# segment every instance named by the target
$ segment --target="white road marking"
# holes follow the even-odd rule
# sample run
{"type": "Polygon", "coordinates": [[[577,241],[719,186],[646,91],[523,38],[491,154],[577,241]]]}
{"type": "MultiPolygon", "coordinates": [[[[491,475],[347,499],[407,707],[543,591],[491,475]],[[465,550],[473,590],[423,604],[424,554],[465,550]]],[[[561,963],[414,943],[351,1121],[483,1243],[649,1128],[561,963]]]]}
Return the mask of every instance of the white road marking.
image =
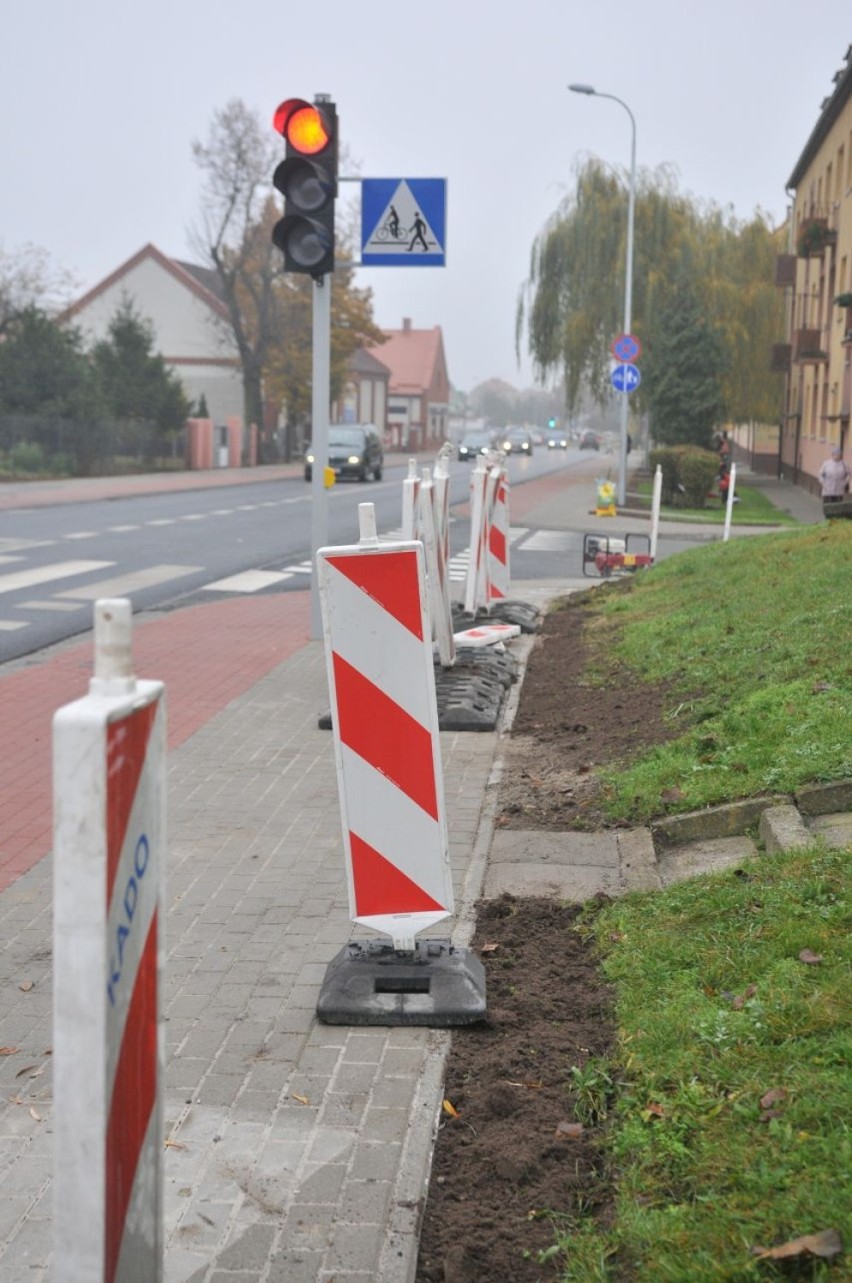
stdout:
{"type": "Polygon", "coordinates": [[[72,532],[65,535],[64,538],[68,540],[83,540],[97,537],[99,532],[91,531],[83,531],[81,532],[72,532]]]}
{"type": "Polygon", "coordinates": [[[165,526],[175,524],[175,519],[162,518],[164,519],[153,519],[146,522],[146,525],[151,526],[165,526]]]}
{"type": "Polygon", "coordinates": [[[108,528],[108,531],[114,533],[120,533],[136,531],[142,528],[138,525],[119,525],[108,528]]]}
{"type": "Polygon", "coordinates": [[[545,552],[567,552],[571,550],[577,536],[571,532],[552,530],[538,530],[525,539],[522,545],[522,551],[545,552]]]}
{"type": "Polygon", "coordinates": [[[292,575],[286,572],[277,572],[254,570],[250,570],[207,584],[203,585],[204,590],[230,592],[252,593],[289,579],[292,575]]]}
{"type": "Polygon", "coordinates": [[[307,561],[296,565],[291,565],[284,567],[284,570],[292,574],[312,574],[312,567],[310,561],[307,561]]]}
{"type": "Polygon", "coordinates": [[[0,619],[0,631],[5,632],[15,631],[28,626],[27,621],[13,621],[0,619]]]}
{"type": "Polygon", "coordinates": [[[21,603],[16,603],[16,609],[22,609],[52,612],[71,612],[79,610],[83,608],[82,603],[60,601],[56,600],[32,600],[21,603]]]}
{"type": "Polygon", "coordinates": [[[32,540],[13,538],[0,538],[0,552],[5,553],[12,553],[26,551],[33,548],[52,546],[57,541],[53,540],[32,540]]]}
{"type": "Polygon", "coordinates": [[[66,561],[11,573],[0,576],[0,593],[11,592],[37,585],[88,573],[92,571],[112,566],[116,563],[109,561],[66,561]]]}
{"type": "Polygon", "coordinates": [[[68,599],[94,601],[102,597],[111,597],[126,596],[133,592],[164,583],[199,572],[204,567],[162,564],[150,567],[144,570],[57,593],[57,597],[68,599]]]}

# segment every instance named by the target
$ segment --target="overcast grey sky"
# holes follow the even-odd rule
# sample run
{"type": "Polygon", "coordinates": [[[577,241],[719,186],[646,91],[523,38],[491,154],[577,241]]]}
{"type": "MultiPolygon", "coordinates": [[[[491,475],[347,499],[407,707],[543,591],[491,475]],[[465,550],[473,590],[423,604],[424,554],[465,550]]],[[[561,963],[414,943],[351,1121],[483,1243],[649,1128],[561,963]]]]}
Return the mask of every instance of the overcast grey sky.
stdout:
{"type": "Polygon", "coordinates": [[[785,185],[852,39],[850,0],[647,0],[627,5],[588,0],[426,0],[380,4],[375,0],[240,0],[152,0],[132,5],[119,0],[45,0],[6,11],[0,96],[0,154],[3,164],[0,245],[8,254],[27,241],[41,246],[87,290],[149,241],[173,257],[191,257],[186,233],[199,211],[201,176],[190,155],[193,138],[206,138],[213,112],[237,96],[268,120],[283,98],[327,92],[337,101],[342,137],[365,177],[447,177],[449,186],[446,269],[362,268],[359,282],[373,287],[378,324],[395,328],[406,315],[419,327],[442,325],[451,380],[463,389],[495,375],[521,386],[531,378],[527,361],[518,369],[514,349],[514,314],[533,239],[570,184],[574,163],[589,152],[622,167],[629,162],[630,122],[618,103],[568,93],[568,82],[586,82],[626,100],[637,119],[637,164],[673,164],[684,189],[748,216],[759,206],[780,222],[786,209],[785,185]]]}

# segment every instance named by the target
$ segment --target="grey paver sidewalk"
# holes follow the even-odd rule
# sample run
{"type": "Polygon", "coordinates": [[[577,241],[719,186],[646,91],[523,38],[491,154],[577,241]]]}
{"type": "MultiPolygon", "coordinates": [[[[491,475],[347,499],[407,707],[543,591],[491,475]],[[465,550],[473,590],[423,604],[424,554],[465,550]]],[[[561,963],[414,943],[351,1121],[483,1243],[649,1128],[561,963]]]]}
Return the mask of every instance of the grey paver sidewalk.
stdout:
{"type": "MultiPolygon", "coordinates": [[[[427,1030],[323,1027],[313,1013],[326,963],[350,935],[331,735],[317,729],[317,714],[328,707],[324,659],[319,643],[311,643],[221,713],[170,757],[166,1015],[167,1055],[165,1186],[166,1280],[350,1281],[408,1279],[416,1250],[416,1225],[440,1092],[441,1051],[447,1035],[427,1030]]],[[[5,981],[0,990],[0,1043],[21,1050],[1,1058],[0,1177],[8,1195],[0,1201],[0,1279],[47,1280],[51,1246],[51,1138],[50,859],[44,860],[0,896],[5,981]],[[16,1076],[27,1065],[44,1072],[16,1076]]],[[[442,735],[446,795],[457,908],[471,864],[496,739],[491,734],[442,735]]]]}

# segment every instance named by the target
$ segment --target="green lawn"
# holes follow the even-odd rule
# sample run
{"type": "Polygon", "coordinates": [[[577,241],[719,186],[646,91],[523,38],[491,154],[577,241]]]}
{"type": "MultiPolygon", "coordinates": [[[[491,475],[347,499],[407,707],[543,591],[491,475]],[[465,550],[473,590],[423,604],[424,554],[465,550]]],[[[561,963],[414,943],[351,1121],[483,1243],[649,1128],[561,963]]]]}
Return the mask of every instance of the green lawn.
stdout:
{"type": "MultiPolygon", "coordinates": [[[[617,1214],[611,1226],[579,1220],[561,1231],[558,1239],[563,1283],[715,1283],[719,1280],[809,1279],[835,1283],[852,1278],[848,1256],[830,1260],[808,1255],[778,1264],[755,1254],[807,1235],[839,1234],[847,1250],[852,1239],[852,1152],[849,1141],[852,1096],[850,1014],[849,854],[816,846],[810,851],[746,861],[739,869],[687,881],[662,893],[635,895],[588,912],[585,927],[598,941],[604,970],[617,992],[618,1049],[611,1060],[585,1069],[585,1077],[614,1084],[607,1100],[591,1096],[601,1149],[617,1178],[617,1214]]],[[[833,1251],[834,1235],[818,1239],[833,1251]]]]}
{"type": "MultiPolygon", "coordinates": [[[[799,524],[791,515],[775,507],[759,488],[737,485],[735,493],[736,500],[732,512],[732,525],[781,525],[786,526],[799,524]]],[[[708,498],[705,508],[695,509],[662,505],[660,515],[670,520],[697,521],[723,525],[725,517],[725,504],[720,500],[708,498]]],[[[636,487],[636,492],[647,497],[650,505],[652,494],[652,481],[642,481],[636,487]]]]}
{"type": "Polygon", "coordinates": [[[670,683],[667,719],[678,733],[672,740],[603,772],[610,817],[640,823],[665,812],[684,811],[766,792],[788,792],[805,783],[852,776],[852,522],[838,521],[703,546],[677,555],[634,577],[594,590],[589,631],[594,653],[604,657],[596,681],[607,681],[606,663],[625,665],[639,680],[670,683]]]}
{"type": "MultiPolygon", "coordinates": [[[[704,1283],[794,1279],[836,1283],[852,1279],[849,1121],[852,1115],[849,895],[850,855],[816,843],[809,850],[746,861],[736,869],[687,881],[666,890],[588,906],[584,924],[599,948],[602,966],[615,991],[618,1043],[612,1059],[584,1067],[578,1118],[593,1128],[617,1185],[617,1212],[610,1225],[579,1219],[572,1223],[554,1208],[559,1238],[545,1258],[549,1268],[558,1259],[564,1283],[704,1283]],[[806,1254],[778,1262],[756,1255],[806,1236],[826,1257],[806,1254]],[[836,1255],[838,1232],[847,1252],[836,1255]]],[[[837,521],[698,547],[589,594],[591,651],[602,658],[590,680],[602,684],[615,667],[641,681],[669,682],[668,717],[678,734],[670,744],[637,754],[605,774],[611,816],[639,824],[657,815],[852,776],[852,521],[837,521]]]]}

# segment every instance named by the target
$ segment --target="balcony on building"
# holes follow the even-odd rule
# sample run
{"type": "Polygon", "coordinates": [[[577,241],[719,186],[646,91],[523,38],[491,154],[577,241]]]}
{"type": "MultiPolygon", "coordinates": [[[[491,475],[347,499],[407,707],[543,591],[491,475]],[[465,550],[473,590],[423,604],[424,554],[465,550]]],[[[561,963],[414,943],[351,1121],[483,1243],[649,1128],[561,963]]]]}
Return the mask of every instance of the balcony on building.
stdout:
{"type": "Polygon", "coordinates": [[[822,333],[820,329],[806,328],[808,329],[797,329],[794,333],[793,351],[792,359],[800,363],[811,362],[824,362],[828,360],[828,354],[822,343],[822,333]]]}
{"type": "Polygon", "coordinates": [[[797,257],[806,258],[821,255],[827,246],[835,244],[837,237],[837,230],[830,225],[830,221],[827,215],[814,213],[802,216],[796,243],[797,257]]]}

